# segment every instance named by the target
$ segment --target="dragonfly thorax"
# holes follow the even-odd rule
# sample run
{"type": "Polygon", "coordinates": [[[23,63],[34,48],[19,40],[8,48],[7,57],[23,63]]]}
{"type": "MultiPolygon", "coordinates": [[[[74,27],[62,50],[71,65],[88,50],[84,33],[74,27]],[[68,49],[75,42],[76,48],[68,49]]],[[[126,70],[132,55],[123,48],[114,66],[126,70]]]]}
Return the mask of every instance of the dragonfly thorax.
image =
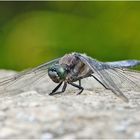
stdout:
{"type": "Polygon", "coordinates": [[[49,76],[52,80],[53,81],[56,83],[58,83],[65,80],[65,79],[67,75],[67,70],[65,69],[66,68],[58,64],[54,64],[56,65],[52,65],[48,70],[48,74],[49,76]]]}

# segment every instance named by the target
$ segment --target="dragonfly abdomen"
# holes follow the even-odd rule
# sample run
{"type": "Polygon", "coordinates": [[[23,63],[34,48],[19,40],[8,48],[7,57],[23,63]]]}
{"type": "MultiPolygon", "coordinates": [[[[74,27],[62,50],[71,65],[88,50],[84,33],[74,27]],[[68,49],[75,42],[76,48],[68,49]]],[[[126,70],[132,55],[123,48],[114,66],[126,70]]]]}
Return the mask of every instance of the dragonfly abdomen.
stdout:
{"type": "Polygon", "coordinates": [[[107,62],[105,63],[116,68],[129,68],[133,67],[138,66],[140,65],[140,61],[138,60],[126,60],[122,61],[118,61],[112,62],[107,62]]]}

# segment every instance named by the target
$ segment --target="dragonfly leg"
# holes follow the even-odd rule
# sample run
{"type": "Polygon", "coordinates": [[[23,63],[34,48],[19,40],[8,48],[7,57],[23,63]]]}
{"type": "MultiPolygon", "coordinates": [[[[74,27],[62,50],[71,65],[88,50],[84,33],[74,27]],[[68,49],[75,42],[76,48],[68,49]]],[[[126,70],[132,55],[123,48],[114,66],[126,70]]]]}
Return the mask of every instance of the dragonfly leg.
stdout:
{"type": "Polygon", "coordinates": [[[102,83],[98,78],[93,75],[89,75],[92,77],[100,83],[105,89],[110,90],[104,83],[103,85],[103,81],[102,83]]]}
{"type": "Polygon", "coordinates": [[[56,92],[60,87],[61,86],[63,82],[59,83],[52,91],[52,93],[56,92]]]}
{"type": "Polygon", "coordinates": [[[78,85],[74,83],[68,83],[71,85],[78,88],[79,89],[81,90],[77,93],[77,95],[81,94],[84,89],[81,85],[81,81],[79,81],[79,85],[78,85]]]}
{"type": "Polygon", "coordinates": [[[81,79],[79,79],[79,85],[81,88],[81,79]]]}
{"type": "Polygon", "coordinates": [[[62,86],[62,91],[56,92],[60,87],[61,86],[63,82],[62,82],[58,85],[57,86],[49,95],[61,94],[62,93],[66,90],[67,84],[68,83],[64,83],[63,88],[62,86]]]}

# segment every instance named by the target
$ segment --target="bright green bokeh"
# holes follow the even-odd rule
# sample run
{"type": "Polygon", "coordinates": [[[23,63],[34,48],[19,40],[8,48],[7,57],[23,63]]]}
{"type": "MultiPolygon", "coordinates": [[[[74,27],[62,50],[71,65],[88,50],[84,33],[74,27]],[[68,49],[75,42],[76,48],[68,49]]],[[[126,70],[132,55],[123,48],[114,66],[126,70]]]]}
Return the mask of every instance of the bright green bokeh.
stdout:
{"type": "Polygon", "coordinates": [[[103,61],[109,61],[125,59],[140,59],[140,2],[37,2],[39,3],[33,2],[12,2],[5,2],[1,3],[0,8],[4,7],[0,10],[0,14],[1,18],[0,23],[4,23],[1,28],[0,35],[0,53],[1,57],[0,62],[0,67],[4,68],[20,70],[25,68],[32,67],[63,55],[74,51],[85,53],[93,57],[103,61]],[[13,13],[13,8],[17,9],[13,13]],[[9,7],[6,10],[5,7],[9,7]]]}

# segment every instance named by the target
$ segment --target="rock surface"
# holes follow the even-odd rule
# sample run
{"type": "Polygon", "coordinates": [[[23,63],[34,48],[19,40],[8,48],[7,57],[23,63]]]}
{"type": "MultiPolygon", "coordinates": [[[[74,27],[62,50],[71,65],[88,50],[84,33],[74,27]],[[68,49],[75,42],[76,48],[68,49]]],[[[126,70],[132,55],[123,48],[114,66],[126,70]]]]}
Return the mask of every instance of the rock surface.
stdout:
{"type": "MultiPolygon", "coordinates": [[[[0,139],[6,139],[10,138],[14,139],[19,138],[33,138],[45,140],[55,138],[63,138],[67,139],[82,138],[120,138],[120,139],[127,138],[134,138],[140,139],[140,107],[138,97],[140,91],[129,91],[131,94],[129,103],[125,103],[117,97],[110,91],[105,89],[93,80],[89,79],[83,81],[85,89],[81,95],[76,96],[77,89],[68,86],[68,90],[64,93],[60,95],[53,96],[49,96],[48,93],[53,89],[54,85],[48,77],[46,82],[40,85],[46,88],[46,92],[38,89],[40,88],[35,88],[31,90],[24,91],[20,94],[16,93],[13,97],[13,94],[8,96],[1,95],[0,102],[0,139]],[[134,99],[137,94],[137,98],[134,99]]],[[[0,71],[0,77],[13,73],[8,71],[0,71]]]]}

